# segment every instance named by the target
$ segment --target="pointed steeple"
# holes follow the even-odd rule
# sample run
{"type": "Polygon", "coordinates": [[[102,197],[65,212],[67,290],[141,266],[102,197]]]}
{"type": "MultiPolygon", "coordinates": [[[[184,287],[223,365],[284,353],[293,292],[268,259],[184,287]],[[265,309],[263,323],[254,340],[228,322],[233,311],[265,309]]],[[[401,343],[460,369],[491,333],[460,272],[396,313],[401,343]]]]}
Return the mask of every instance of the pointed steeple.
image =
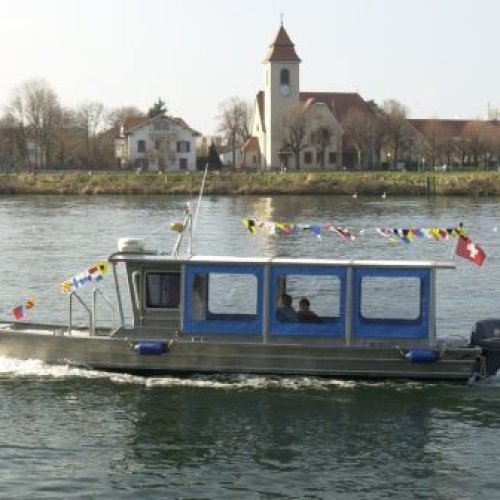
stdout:
{"type": "Polygon", "coordinates": [[[266,56],[263,62],[301,62],[301,60],[298,56],[295,50],[294,45],[290,39],[282,23],[274,40],[270,46],[266,56]]]}

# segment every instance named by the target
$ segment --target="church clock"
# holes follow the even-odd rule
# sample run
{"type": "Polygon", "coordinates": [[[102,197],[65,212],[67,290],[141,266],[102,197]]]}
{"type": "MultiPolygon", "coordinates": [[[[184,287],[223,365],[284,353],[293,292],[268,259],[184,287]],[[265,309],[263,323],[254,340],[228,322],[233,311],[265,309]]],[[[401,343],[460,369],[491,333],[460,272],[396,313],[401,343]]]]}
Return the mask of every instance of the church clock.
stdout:
{"type": "Polygon", "coordinates": [[[281,85],[281,95],[284,96],[289,96],[290,94],[290,85],[285,83],[281,85]]]}
{"type": "Polygon", "coordinates": [[[280,75],[280,91],[282,96],[289,96],[291,92],[290,83],[290,73],[288,69],[285,68],[281,70],[280,75]]]}

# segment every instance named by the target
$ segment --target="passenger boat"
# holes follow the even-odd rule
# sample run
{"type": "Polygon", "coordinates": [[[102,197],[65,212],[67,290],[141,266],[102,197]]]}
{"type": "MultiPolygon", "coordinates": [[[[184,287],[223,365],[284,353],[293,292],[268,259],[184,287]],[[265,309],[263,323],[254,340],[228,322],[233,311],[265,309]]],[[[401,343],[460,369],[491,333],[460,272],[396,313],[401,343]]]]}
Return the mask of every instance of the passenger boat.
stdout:
{"type": "MultiPolygon", "coordinates": [[[[453,264],[430,261],[348,260],[320,259],[248,258],[191,255],[190,240],[185,255],[179,251],[183,235],[192,229],[188,213],[172,254],[148,250],[140,239],[120,239],[118,252],[112,253],[108,259],[113,271],[120,325],[112,328],[99,327],[95,315],[96,308],[86,306],[76,289],[69,293],[69,320],[67,325],[38,324],[6,321],[0,322],[0,355],[23,359],[36,358],[52,364],[66,364],[94,369],[148,375],[210,373],[240,373],[362,378],[386,378],[468,380],[472,377],[484,377],[494,374],[500,365],[499,347],[500,333],[499,321],[480,322],[471,339],[439,339],[436,330],[436,281],[438,272],[455,268],[453,264]],[[316,316],[303,317],[289,302],[306,296],[316,310],[316,316]],[[76,327],[72,320],[75,300],[82,302],[88,313],[89,325],[76,327]],[[123,295],[117,270],[118,266],[126,267],[127,289],[123,295]],[[125,324],[124,299],[131,300],[133,324],[125,324]],[[287,307],[291,314],[283,315],[283,297],[289,297],[287,307]]],[[[96,287],[93,296],[95,300],[103,294],[96,287]]]]}

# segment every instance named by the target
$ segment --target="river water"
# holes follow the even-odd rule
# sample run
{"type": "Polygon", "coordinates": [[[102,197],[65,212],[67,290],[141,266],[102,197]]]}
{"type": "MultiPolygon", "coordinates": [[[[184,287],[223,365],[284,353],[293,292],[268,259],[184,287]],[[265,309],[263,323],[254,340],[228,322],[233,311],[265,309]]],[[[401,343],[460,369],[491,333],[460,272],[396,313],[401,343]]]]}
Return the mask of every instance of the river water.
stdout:
{"type": "MultiPolygon", "coordinates": [[[[244,376],[173,378],[142,378],[0,358],[0,448],[0,498],[129,498],[252,499],[256,498],[367,499],[500,499],[500,377],[483,384],[380,382],[244,376]]],[[[458,258],[455,270],[441,271],[438,277],[438,336],[468,335],[475,320],[500,316],[498,281],[500,277],[500,236],[498,232],[500,199],[422,198],[277,197],[212,197],[203,200],[196,226],[194,249],[197,254],[220,255],[451,260],[454,241],[423,240],[409,244],[390,244],[376,233],[375,227],[453,227],[462,221],[470,236],[488,255],[482,269],[458,258]],[[309,234],[281,237],[250,234],[240,222],[246,216],[294,222],[343,225],[363,235],[352,244],[327,234],[319,241],[309,234]]],[[[59,283],[113,253],[118,237],[143,237],[150,247],[170,251],[176,235],[167,229],[170,223],[179,219],[187,197],[4,197],[0,199],[0,241],[1,259],[0,318],[12,318],[12,309],[30,295],[37,301],[28,318],[33,321],[65,323],[68,315],[67,298],[59,291],[59,283]]],[[[106,278],[101,287],[112,296],[112,279],[106,278]]],[[[107,310],[101,310],[102,322],[109,323],[107,310]]]]}

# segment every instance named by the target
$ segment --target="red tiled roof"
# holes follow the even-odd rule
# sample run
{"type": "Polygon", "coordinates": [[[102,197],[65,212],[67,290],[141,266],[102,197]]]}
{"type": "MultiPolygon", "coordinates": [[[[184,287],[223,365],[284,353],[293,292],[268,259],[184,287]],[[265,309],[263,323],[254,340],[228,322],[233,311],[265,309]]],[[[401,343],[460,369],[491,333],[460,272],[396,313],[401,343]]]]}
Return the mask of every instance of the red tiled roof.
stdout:
{"type": "Polygon", "coordinates": [[[201,133],[190,127],[182,118],[178,117],[170,117],[171,120],[178,125],[189,130],[193,133],[193,135],[201,136],[201,133]]]}
{"type": "Polygon", "coordinates": [[[284,62],[301,62],[295,50],[294,46],[282,24],[274,40],[270,46],[263,62],[275,61],[284,62]]]}
{"type": "Polygon", "coordinates": [[[372,113],[371,109],[358,93],[321,92],[300,92],[299,97],[301,101],[306,102],[312,99],[316,102],[321,102],[327,105],[337,119],[342,119],[349,110],[356,108],[371,114],[372,113]]]}
{"type": "MultiPolygon", "coordinates": [[[[132,129],[145,124],[155,119],[159,116],[153,118],[145,117],[128,117],[124,124],[124,134],[126,135],[130,133],[132,129]]],[[[170,120],[179,126],[187,129],[191,131],[195,135],[201,135],[200,133],[190,127],[182,118],[178,117],[168,117],[170,120]]]]}
{"type": "Polygon", "coordinates": [[[465,128],[468,124],[479,121],[477,120],[432,119],[408,119],[408,122],[418,131],[424,135],[428,134],[432,126],[438,126],[441,131],[448,134],[452,137],[462,137],[465,128]]]}
{"type": "MultiPolygon", "coordinates": [[[[369,106],[358,93],[321,92],[299,92],[299,98],[306,110],[316,102],[321,102],[328,106],[336,118],[341,120],[350,109],[356,108],[370,114],[373,112],[369,106]]],[[[262,131],[265,132],[265,106],[264,91],[259,91],[256,96],[258,109],[262,131]]]]}
{"type": "Polygon", "coordinates": [[[149,121],[149,117],[130,117],[128,118],[127,118],[123,126],[125,135],[129,133],[132,129],[140,125],[149,121]]]}
{"type": "Polygon", "coordinates": [[[254,136],[250,136],[245,143],[242,148],[243,151],[249,151],[254,150],[258,151],[260,150],[258,138],[254,136]]]}

